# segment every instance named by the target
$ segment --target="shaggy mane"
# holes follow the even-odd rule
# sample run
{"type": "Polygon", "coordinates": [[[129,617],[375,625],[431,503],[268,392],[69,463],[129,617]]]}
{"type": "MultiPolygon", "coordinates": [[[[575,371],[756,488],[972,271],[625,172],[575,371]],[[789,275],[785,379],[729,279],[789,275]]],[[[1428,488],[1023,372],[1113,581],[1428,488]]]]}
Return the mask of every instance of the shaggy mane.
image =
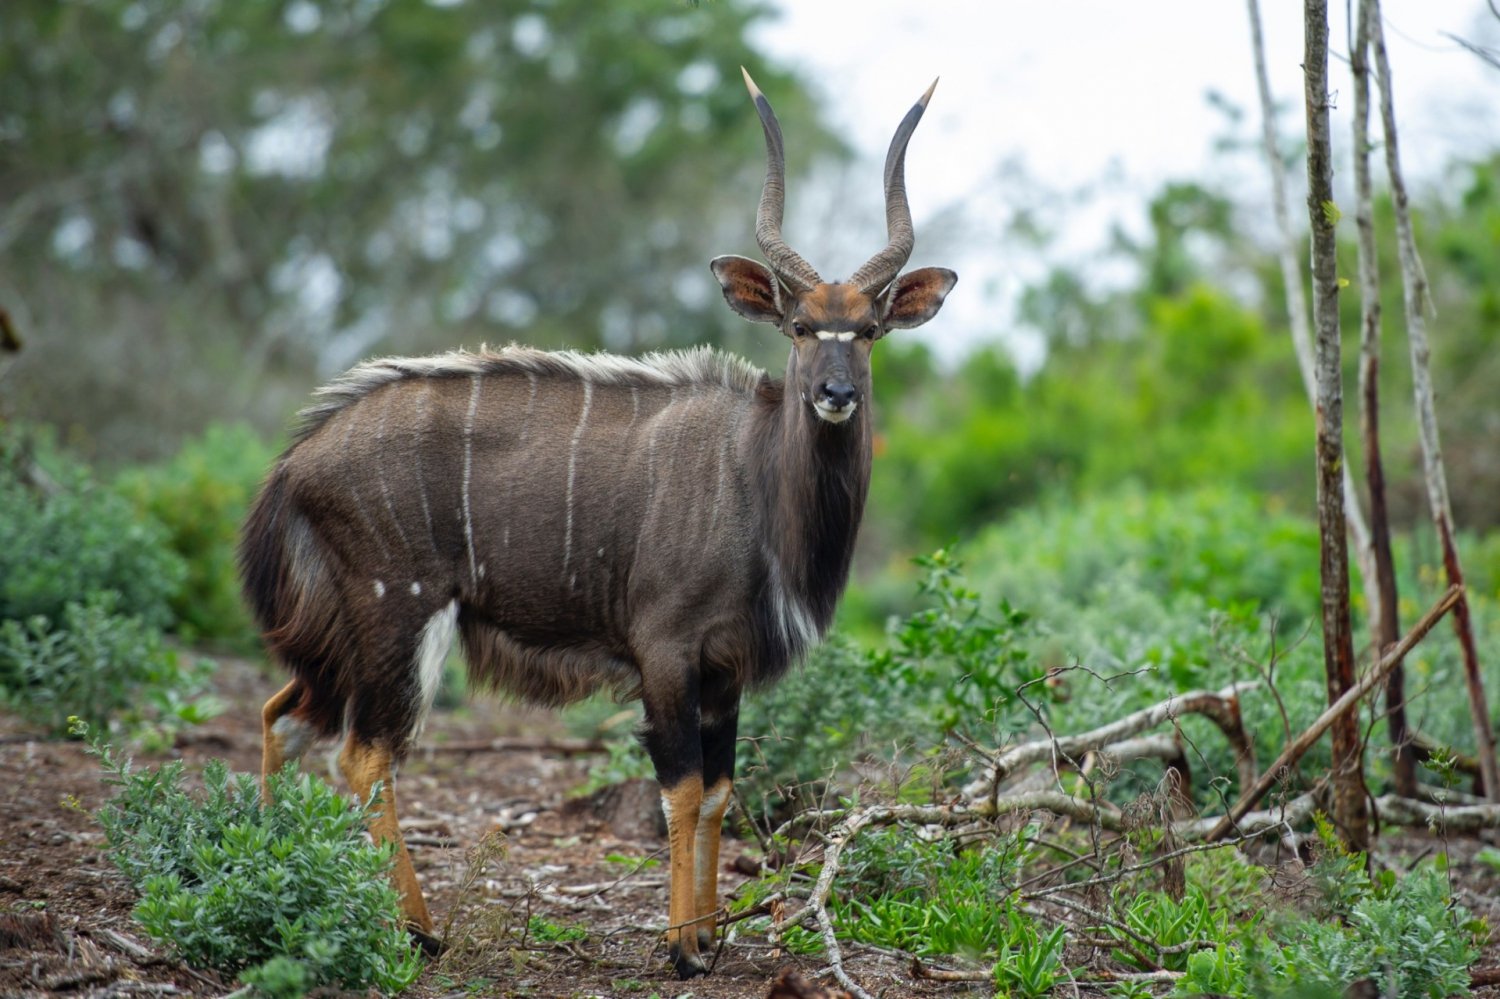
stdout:
{"type": "Polygon", "coordinates": [[[379,388],[394,381],[429,377],[439,378],[518,373],[550,378],[569,378],[601,385],[635,387],[720,386],[742,394],[754,394],[767,379],[764,372],[743,359],[706,347],[650,353],[638,358],[610,354],[572,351],[546,351],[512,344],[497,351],[482,347],[477,351],[458,350],[422,357],[388,357],[362,362],[313,394],[319,400],[300,412],[292,444],[307,438],[335,414],[379,388]]]}

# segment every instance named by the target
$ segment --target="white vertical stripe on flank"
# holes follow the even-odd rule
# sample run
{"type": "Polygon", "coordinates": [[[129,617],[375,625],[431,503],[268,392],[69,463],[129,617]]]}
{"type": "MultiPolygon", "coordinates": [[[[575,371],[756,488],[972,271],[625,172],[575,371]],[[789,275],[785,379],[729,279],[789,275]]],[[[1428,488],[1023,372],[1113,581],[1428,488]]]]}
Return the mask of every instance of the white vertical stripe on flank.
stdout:
{"type": "MultiPolygon", "coordinates": [[[[360,483],[350,483],[347,492],[353,507],[353,513],[363,527],[365,536],[369,538],[379,550],[383,562],[391,562],[391,553],[385,542],[383,534],[377,527],[368,513],[359,490],[360,483]]],[[[345,426],[340,445],[342,451],[347,454],[351,448],[356,429],[360,424],[353,413],[345,413],[345,426]]]]}
{"type": "Polygon", "coordinates": [[[647,438],[646,455],[646,467],[647,481],[646,500],[640,526],[637,531],[636,542],[632,559],[632,565],[639,564],[641,548],[647,526],[651,521],[656,508],[656,489],[658,478],[656,463],[656,450],[657,434],[663,419],[663,414],[671,408],[675,402],[677,390],[674,386],[670,390],[667,406],[652,415],[653,423],[647,438]]]}
{"type": "MultiPolygon", "coordinates": [[[[433,551],[437,550],[437,545],[426,482],[421,463],[422,447],[420,444],[412,453],[414,472],[418,485],[420,502],[433,551]]],[[[424,379],[420,390],[417,395],[417,428],[419,433],[426,430],[427,407],[431,386],[431,381],[424,379]]]]}
{"type": "Polygon", "coordinates": [[[385,441],[385,429],[391,402],[395,392],[387,392],[377,425],[376,436],[376,458],[378,486],[396,532],[406,550],[411,552],[411,546],[402,526],[401,519],[397,512],[391,491],[384,473],[385,441]]]}
{"type": "Polygon", "coordinates": [[[591,405],[593,384],[585,379],[583,383],[584,393],[582,409],[570,443],[566,491],[565,546],[563,571],[566,576],[570,565],[573,525],[574,492],[577,452],[585,428],[591,405]]]}
{"type": "Polygon", "coordinates": [[[464,462],[462,484],[462,498],[466,546],[471,572],[471,581],[477,583],[479,577],[476,562],[473,540],[470,488],[472,473],[472,436],[481,384],[481,375],[471,375],[471,394],[464,427],[464,462]]]}
{"type": "Polygon", "coordinates": [[[529,392],[527,405],[518,439],[518,444],[525,442],[531,419],[536,397],[538,380],[535,371],[526,371],[529,385],[529,392]]]}

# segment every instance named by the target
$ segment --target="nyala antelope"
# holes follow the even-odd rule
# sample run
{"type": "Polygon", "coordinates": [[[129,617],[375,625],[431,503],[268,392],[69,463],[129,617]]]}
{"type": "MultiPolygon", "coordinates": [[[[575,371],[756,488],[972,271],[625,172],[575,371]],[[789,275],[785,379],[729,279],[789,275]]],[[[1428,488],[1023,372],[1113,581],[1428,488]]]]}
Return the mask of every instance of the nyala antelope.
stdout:
{"type": "Polygon", "coordinates": [[[740,256],[718,256],[710,265],[732,310],[751,321],[775,325],[792,342],[784,380],[707,349],[630,358],[517,348],[365,362],[322,389],[262,488],[245,525],[239,557],[246,591],[269,647],[293,678],[263,706],[265,775],[302,756],[314,738],[344,734],[338,767],[361,799],[380,784],[381,808],[370,833],[396,845],[394,877],[413,936],[431,948],[432,923],[398,826],[394,773],[421,730],[455,634],[463,644],[471,680],[529,703],[563,706],[605,687],[644,703],[643,739],[659,779],[670,849],[669,953],[680,977],[706,973],[704,955],[715,931],[721,821],[731,794],[741,691],[772,682],[824,635],[848,575],[871,468],[870,357],[874,343],[892,329],[915,328],[934,317],[957,278],[949,269],[925,268],[899,276],[915,240],[904,185],[904,154],[933,88],[904,117],[889,148],[884,177],[889,243],[844,282],[827,282],[782,240],[784,161],[781,130],[768,101],[745,74],[764,130],[768,163],[755,232],[768,266],[740,256]]]}

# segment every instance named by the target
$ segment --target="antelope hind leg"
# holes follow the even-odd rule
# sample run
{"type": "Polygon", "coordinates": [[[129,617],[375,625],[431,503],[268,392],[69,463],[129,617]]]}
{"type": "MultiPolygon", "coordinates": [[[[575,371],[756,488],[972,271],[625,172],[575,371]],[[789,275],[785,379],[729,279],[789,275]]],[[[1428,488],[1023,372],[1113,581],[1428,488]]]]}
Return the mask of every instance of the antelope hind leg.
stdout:
{"type": "Polygon", "coordinates": [[[435,956],[441,949],[441,943],[432,933],[432,922],[398,823],[393,767],[394,755],[389,749],[364,741],[352,732],[338,759],[340,770],[361,801],[368,801],[376,782],[381,784],[379,812],[370,822],[369,831],[375,842],[393,842],[396,846],[391,879],[401,896],[401,906],[411,934],[424,951],[435,956]]]}
{"type": "Polygon", "coordinates": [[[262,710],[263,732],[262,789],[264,800],[269,800],[268,779],[289,761],[299,761],[315,736],[314,729],[293,713],[300,700],[303,690],[299,680],[293,679],[267,701],[262,710]]]}

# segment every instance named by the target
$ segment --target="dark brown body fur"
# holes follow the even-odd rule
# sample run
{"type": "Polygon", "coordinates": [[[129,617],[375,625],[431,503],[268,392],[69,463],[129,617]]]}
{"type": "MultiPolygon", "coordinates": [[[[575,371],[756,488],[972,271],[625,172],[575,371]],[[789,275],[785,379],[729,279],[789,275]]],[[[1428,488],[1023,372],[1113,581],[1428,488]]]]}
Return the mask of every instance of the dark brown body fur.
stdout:
{"type": "MultiPolygon", "coordinates": [[[[324,392],[333,400],[312,411],[254,505],[241,546],[248,594],[272,647],[304,684],[303,702],[292,711],[327,736],[345,725],[401,755],[424,709],[414,671],[420,628],[451,601],[457,601],[459,628],[473,680],[526,701],[554,705],[580,699],[606,684],[631,697],[651,682],[641,668],[663,636],[690,644],[691,665],[731,699],[745,685],[772,680],[826,628],[847,574],[868,476],[868,430],[814,427],[829,453],[811,476],[790,474],[810,465],[772,445],[783,436],[780,387],[746,366],[706,351],[665,357],[665,365],[514,350],[449,356],[418,362],[384,361],[361,367],[324,392]],[[835,530],[808,530],[807,510],[830,505],[835,530]]],[[[816,420],[797,406],[794,418],[816,420]]]]}

